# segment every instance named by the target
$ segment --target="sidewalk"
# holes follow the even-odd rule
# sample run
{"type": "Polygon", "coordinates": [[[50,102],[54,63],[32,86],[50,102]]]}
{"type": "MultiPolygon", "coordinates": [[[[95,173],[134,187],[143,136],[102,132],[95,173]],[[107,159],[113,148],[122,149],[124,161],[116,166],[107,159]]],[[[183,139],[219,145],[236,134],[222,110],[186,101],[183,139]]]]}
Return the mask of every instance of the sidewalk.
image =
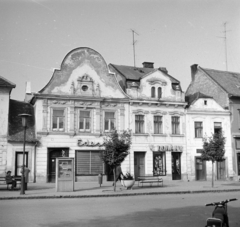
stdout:
{"type": "Polygon", "coordinates": [[[16,190],[12,191],[6,189],[6,186],[2,185],[0,187],[0,200],[11,199],[36,199],[59,198],[75,198],[98,197],[130,196],[142,195],[165,194],[205,193],[210,192],[221,192],[240,191],[240,182],[230,181],[214,181],[214,188],[211,187],[211,181],[189,181],[191,182],[183,181],[164,181],[163,186],[158,186],[157,187],[155,183],[152,187],[146,184],[142,187],[138,187],[138,182],[136,182],[132,190],[127,190],[117,181],[116,193],[113,190],[112,182],[103,182],[101,188],[97,182],[75,182],[74,188],[74,192],[56,192],[55,183],[28,183],[28,190],[25,191],[25,195],[20,195],[20,190],[16,190]]]}

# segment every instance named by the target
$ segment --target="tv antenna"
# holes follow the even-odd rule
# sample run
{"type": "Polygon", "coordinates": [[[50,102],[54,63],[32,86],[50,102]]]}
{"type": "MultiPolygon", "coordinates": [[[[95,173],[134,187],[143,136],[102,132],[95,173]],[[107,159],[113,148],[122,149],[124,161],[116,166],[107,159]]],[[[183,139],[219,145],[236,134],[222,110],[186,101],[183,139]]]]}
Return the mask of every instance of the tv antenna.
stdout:
{"type": "Polygon", "coordinates": [[[133,47],[133,51],[134,61],[134,67],[136,67],[135,56],[135,45],[137,41],[136,42],[134,34],[139,35],[135,30],[131,29],[133,37],[133,44],[132,42],[133,47]]]}
{"type": "Polygon", "coordinates": [[[223,38],[224,39],[225,51],[225,59],[226,71],[228,71],[228,65],[227,50],[227,32],[232,30],[227,30],[227,22],[224,22],[223,27],[224,25],[224,32],[223,30],[224,36],[223,37],[219,37],[219,38],[223,38]]]}

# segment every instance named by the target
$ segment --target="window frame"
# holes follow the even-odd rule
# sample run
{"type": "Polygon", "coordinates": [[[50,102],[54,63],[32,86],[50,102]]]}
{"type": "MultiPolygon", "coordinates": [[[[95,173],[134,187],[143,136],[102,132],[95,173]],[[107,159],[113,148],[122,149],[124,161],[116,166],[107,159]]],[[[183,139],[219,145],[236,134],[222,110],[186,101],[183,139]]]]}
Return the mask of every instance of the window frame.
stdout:
{"type": "Polygon", "coordinates": [[[51,131],[56,132],[65,132],[66,128],[66,108],[60,108],[56,107],[58,108],[52,108],[51,111],[52,115],[51,113],[52,116],[51,117],[51,131]],[[63,117],[62,116],[58,116],[54,116],[54,110],[62,110],[63,112],[63,117]],[[61,118],[62,117],[63,119],[62,123],[63,121],[63,128],[59,128],[59,118],[61,118]],[[57,117],[57,128],[54,128],[53,125],[54,121],[54,117],[57,117]]]}
{"type": "Polygon", "coordinates": [[[194,125],[195,138],[203,138],[203,122],[201,121],[196,121],[195,120],[194,125]],[[201,126],[197,126],[197,124],[199,124],[200,122],[201,126]]]}
{"type": "Polygon", "coordinates": [[[110,132],[116,129],[116,111],[109,110],[105,110],[104,113],[104,117],[103,124],[104,132],[110,132]],[[114,114],[114,118],[108,118],[108,129],[105,128],[106,124],[106,113],[112,113],[114,114]],[[114,119],[114,128],[111,128],[111,120],[114,119]]]}
{"type": "Polygon", "coordinates": [[[92,111],[89,109],[79,109],[78,114],[78,128],[79,132],[91,132],[92,126],[92,111]],[[80,122],[81,116],[81,112],[89,112],[89,118],[85,117],[83,117],[84,121],[83,119],[83,129],[80,129],[80,125],[81,121],[80,122]],[[89,129],[86,129],[86,119],[89,119],[89,129]]]}
{"type": "Polygon", "coordinates": [[[145,130],[144,131],[145,123],[145,115],[141,114],[135,114],[135,134],[144,134],[145,130]],[[142,117],[142,119],[137,119],[137,117],[142,117]],[[137,132],[137,128],[139,129],[137,132]],[[142,131],[141,129],[142,127],[142,131]]]}
{"type": "Polygon", "coordinates": [[[163,134],[163,119],[162,121],[163,117],[164,116],[158,115],[154,115],[153,118],[153,126],[154,132],[152,133],[157,134],[163,134]],[[157,120],[155,120],[155,117],[160,118],[160,122],[157,118],[157,120]],[[159,128],[159,123],[160,125],[160,131],[159,128]],[[154,130],[157,128],[159,130],[154,130]],[[157,124],[156,126],[155,128],[155,124],[157,124]],[[157,131],[159,132],[156,132],[157,131]]]}
{"type": "Polygon", "coordinates": [[[156,89],[153,85],[151,88],[151,98],[155,98],[156,96],[156,89]]]}
{"type": "Polygon", "coordinates": [[[180,135],[180,116],[173,116],[171,117],[172,131],[172,135],[180,135]],[[174,121],[174,119],[178,119],[178,121],[174,121]]]}
{"type": "Polygon", "coordinates": [[[162,98],[162,87],[158,87],[157,92],[158,90],[158,99],[162,98]],[[159,91],[160,91],[160,92],[159,93],[159,91]]]}

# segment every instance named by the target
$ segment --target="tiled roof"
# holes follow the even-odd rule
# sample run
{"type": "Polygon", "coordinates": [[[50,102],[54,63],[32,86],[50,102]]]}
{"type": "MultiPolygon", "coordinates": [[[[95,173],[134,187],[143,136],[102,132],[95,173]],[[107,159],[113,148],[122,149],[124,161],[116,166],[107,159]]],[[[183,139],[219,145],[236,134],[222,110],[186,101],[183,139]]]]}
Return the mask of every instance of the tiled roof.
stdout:
{"type": "Polygon", "coordinates": [[[142,68],[130,66],[119,65],[111,64],[116,70],[129,80],[139,80],[144,76],[149,73],[155,70],[156,69],[150,68],[142,68]]]}
{"type": "Polygon", "coordinates": [[[200,98],[209,98],[213,99],[213,97],[206,95],[200,92],[197,92],[191,95],[189,95],[185,97],[186,101],[187,103],[188,101],[188,106],[189,106],[194,102],[198,100],[200,98]]]}
{"type": "Polygon", "coordinates": [[[143,78],[146,75],[152,72],[159,70],[163,72],[167,75],[168,75],[172,82],[173,83],[179,83],[179,81],[174,78],[167,73],[160,69],[154,68],[147,68],[139,67],[127,66],[121,65],[109,64],[112,66],[128,80],[139,80],[143,78]]]}
{"type": "Polygon", "coordinates": [[[9,87],[14,88],[17,86],[15,84],[9,81],[3,77],[0,76],[0,87],[9,87]]]}
{"type": "Polygon", "coordinates": [[[210,69],[200,68],[207,74],[224,89],[229,95],[236,96],[240,96],[240,73],[230,72],[226,71],[222,71],[210,69]]]}
{"type": "Polygon", "coordinates": [[[9,112],[9,120],[8,137],[8,141],[17,142],[23,142],[24,134],[23,126],[22,125],[22,118],[17,115],[25,113],[32,115],[27,120],[26,141],[29,142],[36,142],[35,129],[35,123],[34,110],[32,105],[31,104],[10,99],[9,112]]]}

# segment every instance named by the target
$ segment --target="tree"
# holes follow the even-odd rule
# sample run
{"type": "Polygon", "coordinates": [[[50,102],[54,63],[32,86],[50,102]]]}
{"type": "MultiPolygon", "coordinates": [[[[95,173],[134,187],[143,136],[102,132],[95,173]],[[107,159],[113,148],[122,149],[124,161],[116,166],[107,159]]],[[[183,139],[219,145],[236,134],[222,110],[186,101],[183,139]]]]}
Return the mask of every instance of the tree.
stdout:
{"type": "Polygon", "coordinates": [[[222,132],[218,132],[220,133],[215,133],[210,137],[204,137],[203,140],[203,151],[201,155],[201,159],[204,160],[213,162],[212,163],[212,187],[214,187],[214,163],[217,161],[222,161],[224,160],[225,148],[225,144],[226,138],[224,137],[222,132]]]}
{"type": "Polygon", "coordinates": [[[113,170],[114,178],[114,191],[116,191],[116,167],[120,165],[128,155],[131,144],[131,131],[129,130],[124,130],[123,133],[119,134],[116,129],[109,134],[104,137],[104,141],[105,149],[101,154],[101,158],[105,164],[109,165],[112,170],[113,170]]]}

